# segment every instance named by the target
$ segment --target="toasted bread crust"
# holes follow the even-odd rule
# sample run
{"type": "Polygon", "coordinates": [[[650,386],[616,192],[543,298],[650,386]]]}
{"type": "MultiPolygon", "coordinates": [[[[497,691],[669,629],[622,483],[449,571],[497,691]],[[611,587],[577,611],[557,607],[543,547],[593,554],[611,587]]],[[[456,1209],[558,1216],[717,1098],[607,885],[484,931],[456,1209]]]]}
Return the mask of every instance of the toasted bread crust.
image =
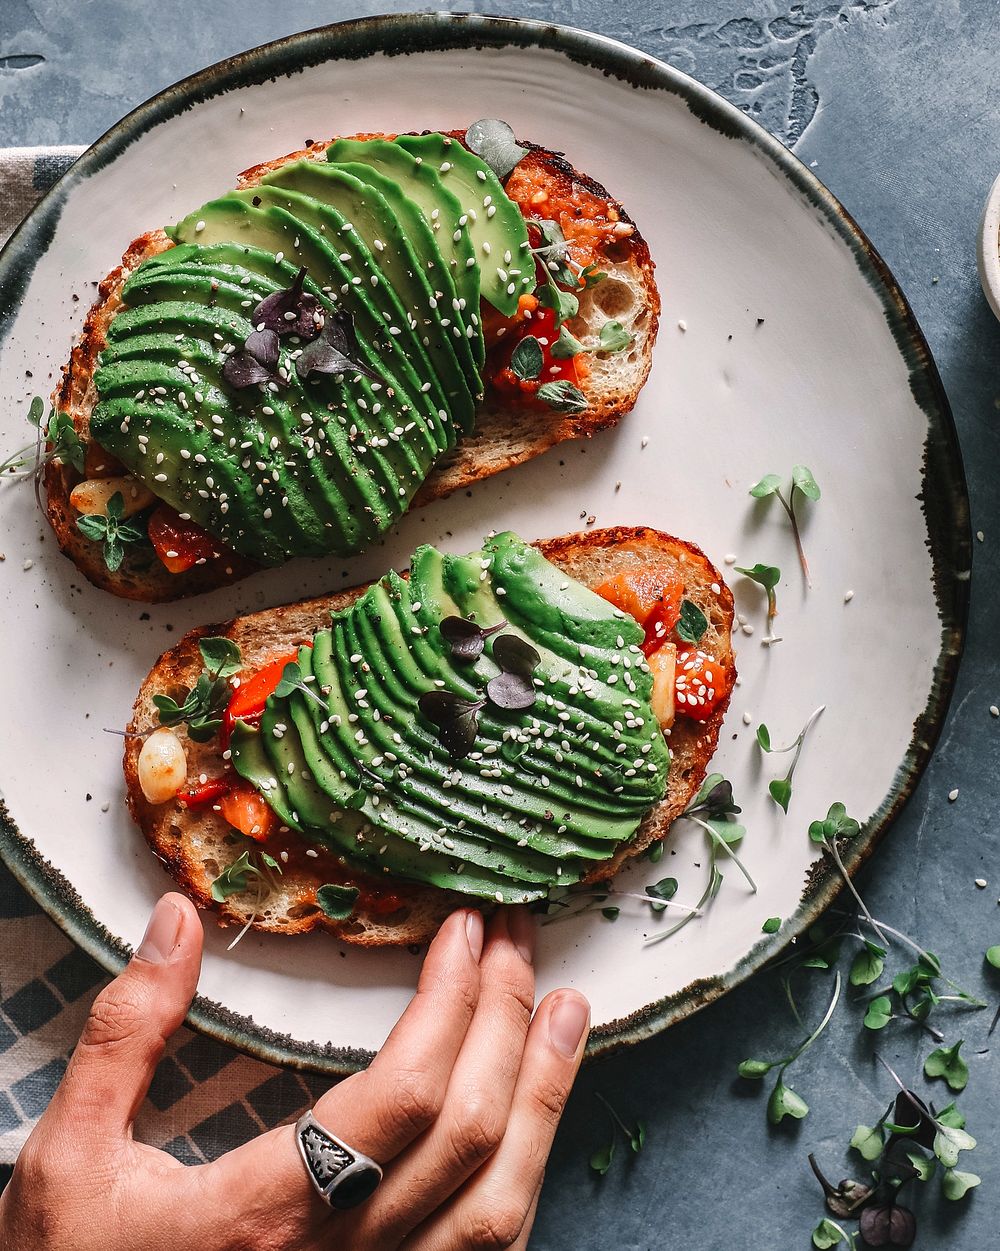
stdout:
{"type": "MultiPolygon", "coordinates": [[[[307,859],[303,840],[292,832],[272,836],[266,848],[273,857],[288,852],[279,897],[266,900],[252,925],[261,931],[291,934],[322,928],[350,943],[369,947],[427,942],[449,911],[478,901],[436,887],[391,882],[392,891],[403,900],[403,908],[389,917],[360,912],[345,923],[330,919],[315,905],[316,890],[327,881],[342,881],[344,871],[333,854],[321,848],[307,859]]],[[[734,602],[719,573],[697,546],[645,527],[619,527],[542,541],[536,545],[548,559],[591,587],[631,567],[666,562],[682,579],[686,593],[709,618],[709,628],[699,646],[730,670],[735,671],[730,637],[734,602]]],[[[193,814],[176,800],[155,807],[145,800],[138,782],[137,763],[142,739],[128,736],[123,760],[128,806],[150,846],[172,877],[199,907],[215,909],[221,924],[247,924],[252,914],[245,896],[232,896],[220,905],[211,899],[211,881],[240,850],[224,841],[231,832],[221,815],[208,810],[193,814]]],[[[139,736],[157,725],[152,694],[166,692],[177,696],[194,684],[202,666],[197,642],[208,635],[223,635],[236,641],[249,668],[257,668],[311,638],[332,611],[349,606],[366,588],[357,588],[194,630],[161,657],[140,688],[128,729],[139,736]]],[[[592,880],[603,880],[666,833],[700,787],[715,750],[729,697],[702,723],[678,716],[669,738],[672,759],[666,796],[645,818],[634,840],[594,871],[592,880]]],[[[188,757],[188,776],[193,782],[202,773],[219,774],[218,746],[192,743],[179,729],[188,757]]]]}
{"type": "MultiPolygon", "coordinates": [[[[625,211],[598,182],[573,168],[562,155],[529,143],[531,161],[539,167],[535,174],[555,191],[571,196],[576,188],[610,200],[621,220],[633,227],[633,234],[613,244],[607,267],[622,288],[629,286],[637,295],[642,317],[642,343],[629,369],[626,385],[589,395],[592,403],[582,414],[562,414],[503,403],[498,395],[489,393],[477,417],[477,429],[432,471],[413,503],[420,506],[524,462],[568,439],[586,438],[615,423],[632,408],[649,373],[660,307],[648,246],[625,211]]],[[[106,569],[100,544],[87,540],[76,527],[77,512],[70,503],[70,493],[81,477],[69,466],[49,462],[45,469],[46,510],[60,548],[94,585],[125,598],[148,602],[169,601],[205,592],[243,578],[255,570],[253,563],[240,557],[221,558],[179,574],[171,574],[150,551],[128,548],[122,566],[113,574],[106,569]]],[[[60,411],[70,414],[80,437],[89,442],[89,415],[97,399],[94,375],[110,322],[121,305],[121,290],[130,273],[146,259],[173,246],[162,230],[153,230],[135,239],[118,265],[103,281],[53,399],[60,411]]],[[[275,168],[302,158],[321,159],[331,139],[250,168],[239,176],[238,187],[253,186],[275,168]]],[[[575,321],[568,324],[579,335],[583,333],[575,321]]]]}

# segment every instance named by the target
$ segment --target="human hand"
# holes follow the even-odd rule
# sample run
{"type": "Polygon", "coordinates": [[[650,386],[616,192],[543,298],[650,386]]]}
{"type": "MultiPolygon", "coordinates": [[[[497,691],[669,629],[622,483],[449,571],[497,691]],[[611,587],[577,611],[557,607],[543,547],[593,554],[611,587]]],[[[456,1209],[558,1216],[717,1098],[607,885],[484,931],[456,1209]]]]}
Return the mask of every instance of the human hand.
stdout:
{"type": "Polygon", "coordinates": [[[132,1139],[132,1126],[168,1037],[180,1026],[198,983],[203,935],[197,912],[185,897],[172,893],[159,900],[139,949],[122,974],[99,994],[61,1085],[25,1145],[0,1204],[0,1251],[306,1251],[328,1248],[421,1251],[526,1247],[552,1138],[580,1063],[589,1019],[587,1000],[572,990],[547,994],[532,1016],[534,921],[524,909],[500,909],[485,930],[480,912],[460,909],[447,919],[428,950],[416,994],[370,1068],[335,1085],[315,1104],[316,1119],[340,1138],[384,1167],[383,1182],[367,1202],[350,1212],[334,1212],[316,1196],[299,1156],[292,1126],[280,1126],[209,1164],[185,1167],[168,1154],[132,1139]]]}

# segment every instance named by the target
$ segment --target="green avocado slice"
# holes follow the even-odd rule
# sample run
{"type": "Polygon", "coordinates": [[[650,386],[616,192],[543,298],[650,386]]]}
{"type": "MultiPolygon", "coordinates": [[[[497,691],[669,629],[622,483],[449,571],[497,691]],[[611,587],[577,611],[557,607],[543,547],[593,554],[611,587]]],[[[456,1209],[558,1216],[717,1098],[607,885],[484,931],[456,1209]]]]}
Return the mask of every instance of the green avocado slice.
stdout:
{"type": "Polygon", "coordinates": [[[399,145],[384,139],[362,140],[340,139],[327,150],[327,161],[340,164],[360,163],[370,167],[386,178],[393,180],[421,212],[454,281],[458,298],[465,301],[465,311],[476,335],[472,341],[477,365],[482,368],[485,358],[485,347],[480,325],[481,274],[466,222],[461,223],[462,207],[457,198],[443,184],[436,171],[429,165],[419,162],[399,145]]]}
{"type": "Polygon", "coordinates": [[[236,192],[207,204],[166,233],[181,242],[193,241],[241,243],[279,255],[296,266],[303,265],[322,289],[338,302],[343,301],[353,316],[362,360],[412,407],[421,409],[438,435],[441,451],[448,450],[454,443],[454,430],[449,434],[445,418],[440,417],[440,407],[423,388],[425,381],[415,372],[399,336],[389,333],[389,324],[370,302],[361,273],[352,263],[353,250],[340,240],[305,227],[297,216],[276,205],[255,207],[251,193],[236,192]],[[348,262],[341,261],[340,255],[348,255],[348,262]]]}
{"type": "Polygon", "coordinates": [[[444,186],[454,194],[461,206],[460,224],[466,219],[471,240],[481,272],[481,296],[505,316],[510,317],[517,311],[519,296],[535,289],[535,267],[525,220],[518,205],[509,197],[492,169],[457,140],[439,133],[422,135],[400,135],[393,141],[415,158],[436,171],[444,186]]]}
{"type": "MultiPolygon", "coordinates": [[[[280,167],[265,177],[259,186],[285,188],[334,209],[364,244],[388,291],[394,294],[401,314],[424,348],[429,365],[441,383],[447,404],[464,430],[470,431],[474,421],[475,401],[481,394],[481,384],[464,336],[459,336],[459,345],[466,351],[459,357],[450,319],[438,305],[425,274],[424,265],[443,270],[444,263],[438,250],[431,239],[432,252],[426,256],[418,258],[391,205],[379,190],[355,177],[342,166],[305,160],[280,167]]],[[[383,287],[376,282],[378,274],[371,274],[372,299],[385,298],[383,287]]]]}
{"type": "MultiPolygon", "coordinates": [[[[435,256],[435,262],[426,262],[425,276],[438,304],[446,310],[451,323],[449,327],[457,353],[463,360],[471,384],[476,379],[479,383],[477,398],[481,398],[482,382],[479,374],[485,358],[485,348],[478,308],[470,308],[464,286],[461,293],[456,285],[450,260],[446,262],[439,246],[441,235],[432,231],[423,213],[415,202],[405,194],[399,184],[372,166],[359,162],[345,162],[337,166],[373,188],[385,198],[406,236],[411,240],[415,254],[424,257],[435,256]]],[[[448,257],[454,256],[453,249],[449,245],[448,257]]]]}

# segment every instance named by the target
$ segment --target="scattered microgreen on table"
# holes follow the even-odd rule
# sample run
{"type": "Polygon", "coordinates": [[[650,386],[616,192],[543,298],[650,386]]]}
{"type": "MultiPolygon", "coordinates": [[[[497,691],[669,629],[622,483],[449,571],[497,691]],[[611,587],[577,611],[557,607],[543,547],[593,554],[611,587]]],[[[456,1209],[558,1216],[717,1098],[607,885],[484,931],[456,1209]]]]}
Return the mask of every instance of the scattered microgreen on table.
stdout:
{"type": "Polygon", "coordinates": [[[645,1146],[646,1122],[638,1119],[634,1128],[630,1128],[606,1098],[596,1091],[595,1096],[607,1110],[611,1123],[611,1137],[607,1145],[592,1154],[589,1161],[591,1169],[599,1175],[604,1176],[609,1170],[614,1159],[618,1132],[622,1134],[632,1154],[637,1155],[645,1146]]]}
{"type": "Polygon", "coordinates": [[[780,580],[781,574],[779,567],[758,563],[750,567],[735,566],[736,571],[759,585],[765,590],[767,601],[767,617],[768,633],[761,641],[768,646],[783,640],[775,635],[773,629],[773,621],[777,613],[776,588],[780,580]]]}
{"type": "Polygon", "coordinates": [[[792,470],[792,480],[786,496],[782,491],[782,478],[776,474],[767,474],[750,488],[750,495],[756,499],[776,498],[781,504],[790,522],[802,570],[808,587],[812,586],[810,570],[803,546],[797,517],[795,510],[797,498],[800,496],[815,502],[821,498],[820,488],[810,470],[802,465],[795,465],[792,470]]]}
{"type": "Polygon", "coordinates": [[[792,778],[799,759],[806,736],[813,725],[826,708],[823,704],[810,715],[796,739],[786,747],[777,747],[772,744],[768,727],[761,722],[756,733],[756,743],[765,754],[781,755],[793,752],[792,760],[784,777],[772,780],[768,788],[772,799],[787,813],[792,793],[792,778]]]}

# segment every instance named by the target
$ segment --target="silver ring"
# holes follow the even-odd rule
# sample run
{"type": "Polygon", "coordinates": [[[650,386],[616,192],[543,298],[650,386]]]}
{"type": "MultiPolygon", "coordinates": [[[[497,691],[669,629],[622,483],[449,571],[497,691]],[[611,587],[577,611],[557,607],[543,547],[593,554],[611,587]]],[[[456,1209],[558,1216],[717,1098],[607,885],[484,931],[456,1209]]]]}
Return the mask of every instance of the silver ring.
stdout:
{"type": "Polygon", "coordinates": [[[317,1121],[310,1109],[298,1119],[295,1132],[299,1152],[314,1188],[322,1199],[332,1208],[340,1210],[350,1209],[362,1203],[372,1195],[382,1179],[383,1169],[372,1159],[350,1147],[317,1121]]]}

